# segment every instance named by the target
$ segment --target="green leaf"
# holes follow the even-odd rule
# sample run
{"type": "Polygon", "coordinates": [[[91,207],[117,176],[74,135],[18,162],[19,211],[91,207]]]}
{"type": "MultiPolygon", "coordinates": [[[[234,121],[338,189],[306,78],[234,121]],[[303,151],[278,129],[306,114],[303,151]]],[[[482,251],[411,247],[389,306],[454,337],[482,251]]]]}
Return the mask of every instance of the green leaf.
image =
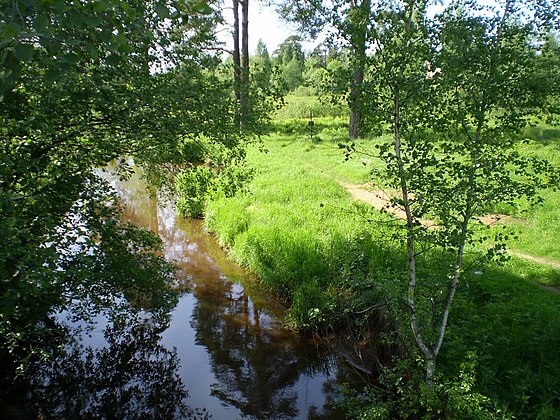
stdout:
{"type": "Polygon", "coordinates": [[[9,39],[1,39],[0,37],[0,49],[4,48],[12,44],[13,42],[13,40],[9,39]]]}
{"type": "Polygon", "coordinates": [[[51,68],[45,72],[45,78],[48,82],[52,83],[56,81],[60,78],[61,74],[60,70],[56,68],[51,68]]]}
{"type": "Polygon", "coordinates": [[[170,15],[170,13],[165,4],[161,3],[157,3],[155,7],[155,10],[158,16],[163,19],[168,18],[170,15]]]}
{"type": "Polygon", "coordinates": [[[68,53],[62,57],[62,62],[69,64],[76,64],[79,60],[79,58],[77,54],[73,53],[68,53]]]}
{"type": "Polygon", "coordinates": [[[105,29],[104,30],[103,29],[99,35],[99,39],[103,42],[106,43],[110,41],[112,36],[111,30],[105,29]]]}
{"type": "Polygon", "coordinates": [[[104,12],[108,7],[106,2],[104,1],[98,1],[93,4],[93,10],[97,12],[104,12]]]}
{"type": "Polygon", "coordinates": [[[84,22],[84,16],[80,13],[74,13],[69,16],[69,18],[70,22],[74,25],[77,26],[81,26],[84,22]]]}
{"type": "Polygon", "coordinates": [[[85,48],[93,59],[96,60],[99,56],[98,50],[96,45],[92,43],[88,42],[85,42],[84,47],[85,45],[85,48]]]}
{"type": "Polygon", "coordinates": [[[102,20],[100,17],[96,16],[87,15],[83,17],[83,20],[86,25],[91,27],[95,27],[99,26],[102,22],[102,20]]]}
{"type": "Polygon", "coordinates": [[[201,2],[192,6],[192,11],[196,13],[204,14],[205,15],[209,15],[213,13],[213,11],[211,7],[205,2],[201,2]]]}
{"type": "Polygon", "coordinates": [[[21,32],[21,27],[15,23],[11,23],[3,25],[2,38],[12,39],[16,39],[18,37],[20,30],[21,32]]]}
{"type": "Polygon", "coordinates": [[[122,46],[126,46],[128,43],[128,39],[124,34],[120,33],[119,34],[113,35],[111,36],[110,49],[114,51],[119,50],[122,46]]]}
{"type": "Polygon", "coordinates": [[[14,55],[19,61],[24,62],[30,61],[33,57],[34,48],[32,44],[18,44],[14,47],[13,51],[14,55]]]}
{"type": "Polygon", "coordinates": [[[110,66],[115,66],[119,64],[120,60],[120,59],[119,55],[115,54],[110,54],[105,60],[106,64],[110,66]]]}
{"type": "Polygon", "coordinates": [[[0,80],[2,80],[6,79],[12,74],[12,70],[10,69],[7,69],[0,71],[0,80]]]}
{"type": "Polygon", "coordinates": [[[51,40],[53,41],[47,43],[45,46],[49,54],[56,55],[60,50],[62,46],[60,41],[55,39],[51,40]]]}
{"type": "Polygon", "coordinates": [[[35,30],[39,32],[43,32],[47,31],[50,26],[50,20],[48,16],[46,15],[40,15],[35,18],[34,22],[34,26],[35,30]]]}
{"type": "Polygon", "coordinates": [[[18,1],[28,7],[30,7],[35,6],[38,2],[38,0],[20,0],[18,1]]]}
{"type": "Polygon", "coordinates": [[[118,52],[123,53],[131,53],[135,51],[133,47],[126,43],[122,44],[120,44],[117,49],[118,52]]]}

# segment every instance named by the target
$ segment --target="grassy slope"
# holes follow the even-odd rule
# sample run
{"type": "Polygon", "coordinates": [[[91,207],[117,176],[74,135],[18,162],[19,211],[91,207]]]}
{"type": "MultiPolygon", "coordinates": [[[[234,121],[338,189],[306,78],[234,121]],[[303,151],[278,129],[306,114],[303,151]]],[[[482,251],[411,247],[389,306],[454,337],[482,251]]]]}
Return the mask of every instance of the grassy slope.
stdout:
{"type": "MultiPolygon", "coordinates": [[[[358,277],[366,278],[371,266],[383,267],[386,255],[379,250],[380,246],[376,236],[384,234],[381,230],[373,233],[363,217],[369,210],[367,205],[352,201],[348,193],[335,181],[329,171],[340,171],[340,152],[332,145],[317,147],[302,136],[300,141],[287,141],[285,135],[276,135],[265,143],[269,153],[263,154],[256,148],[249,151],[248,159],[255,169],[256,174],[248,195],[215,201],[209,204],[206,216],[207,226],[217,234],[222,244],[230,249],[231,256],[239,262],[246,265],[261,278],[263,282],[292,302],[290,317],[295,327],[304,328],[311,327],[318,323],[330,323],[342,306],[347,306],[341,300],[339,289],[348,281],[356,282],[358,277]],[[320,159],[328,170],[319,170],[317,164],[320,159]]],[[[357,171],[352,181],[362,176],[357,171]]],[[[359,306],[358,299],[355,295],[354,305],[359,306]]],[[[356,166],[353,161],[345,166],[356,166]]],[[[347,302],[350,296],[344,296],[347,302]]],[[[298,137],[292,133],[291,138],[298,137]]]]}
{"type": "MultiPolygon", "coordinates": [[[[544,205],[513,215],[522,217],[521,223],[511,223],[520,229],[519,240],[511,243],[510,245],[512,249],[555,260],[560,263],[560,191],[547,191],[542,194],[545,199],[544,205]]],[[[554,142],[541,142],[533,141],[520,147],[521,152],[526,155],[532,155],[538,157],[544,157],[551,162],[555,164],[556,167],[560,167],[560,139],[554,142]]]]}
{"type": "MultiPolygon", "coordinates": [[[[291,319],[294,325],[305,328],[337,317],[346,306],[353,305],[352,310],[364,308],[375,298],[374,280],[400,272],[398,246],[385,246],[390,227],[379,221],[388,221],[374,212],[370,217],[378,222],[370,223],[357,213],[368,214],[366,205],[354,202],[334,178],[358,184],[371,178],[367,168],[376,162],[367,156],[367,167],[358,159],[346,161],[336,143],[345,138],[342,121],[317,120],[320,141],[317,145],[308,138],[305,122],[286,121],[278,125],[276,133],[264,142],[269,153],[263,155],[255,149],[249,152],[249,161],[257,170],[249,195],[212,202],[207,211],[207,223],[238,261],[249,266],[262,280],[292,301],[291,319]]],[[[489,269],[482,276],[473,276],[462,284],[452,315],[450,327],[442,357],[442,366],[454,373],[468,350],[476,350],[479,358],[478,383],[484,392],[506,405],[521,418],[557,418],[560,406],[560,295],[542,289],[536,283],[558,281],[558,271],[514,258],[506,267],[489,269]]],[[[525,235],[514,246],[529,253],[557,258],[558,213],[558,193],[550,193],[550,203],[529,213],[527,221],[520,225],[525,235]],[[531,228],[541,225],[545,232],[534,233],[531,228]]],[[[530,149],[553,157],[560,154],[546,146],[532,145],[530,149]]],[[[364,148],[376,140],[364,140],[357,145],[364,148]]]]}

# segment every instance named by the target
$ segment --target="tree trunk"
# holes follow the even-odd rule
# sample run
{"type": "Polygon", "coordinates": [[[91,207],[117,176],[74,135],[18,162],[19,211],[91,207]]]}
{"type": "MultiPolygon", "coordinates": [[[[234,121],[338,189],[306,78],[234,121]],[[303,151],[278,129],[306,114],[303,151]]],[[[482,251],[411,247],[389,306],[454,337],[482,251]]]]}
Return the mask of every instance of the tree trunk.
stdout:
{"type": "Polygon", "coordinates": [[[242,56],[241,79],[241,110],[243,119],[247,119],[249,112],[249,77],[250,79],[249,70],[249,34],[248,27],[249,23],[248,19],[249,5],[249,0],[241,0],[242,12],[242,56]]]}
{"type": "Polygon", "coordinates": [[[360,137],[362,133],[362,99],[364,74],[365,68],[364,70],[365,65],[362,62],[355,71],[353,77],[350,98],[349,134],[349,136],[352,140],[360,137]]]}
{"type": "Polygon", "coordinates": [[[349,106],[350,106],[349,129],[349,137],[352,139],[359,138],[362,134],[363,104],[363,86],[366,63],[366,53],[367,29],[369,22],[371,4],[371,0],[363,0],[362,4],[354,3],[353,5],[354,11],[352,21],[352,26],[354,26],[354,30],[351,36],[351,43],[353,47],[355,62],[351,85],[349,106]]]}
{"type": "MultiPolygon", "coordinates": [[[[237,102],[239,107],[241,108],[241,66],[240,43],[240,31],[239,8],[239,0],[233,0],[234,25],[233,32],[233,52],[234,74],[234,91],[237,102]]],[[[237,111],[235,120],[238,127],[240,127],[240,116],[237,111]]]]}
{"type": "Polygon", "coordinates": [[[429,389],[433,386],[436,369],[436,358],[435,357],[426,359],[426,383],[429,389]]]}

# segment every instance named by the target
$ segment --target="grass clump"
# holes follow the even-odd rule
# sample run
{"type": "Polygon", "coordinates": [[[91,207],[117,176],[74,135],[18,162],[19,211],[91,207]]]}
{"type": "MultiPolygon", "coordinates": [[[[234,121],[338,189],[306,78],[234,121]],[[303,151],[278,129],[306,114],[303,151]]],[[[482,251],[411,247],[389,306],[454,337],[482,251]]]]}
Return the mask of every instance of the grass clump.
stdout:
{"type": "Polygon", "coordinates": [[[301,152],[302,142],[286,144],[278,138],[266,142],[268,153],[262,154],[255,149],[248,152],[248,159],[257,172],[248,194],[214,200],[207,207],[206,222],[210,230],[216,232],[222,244],[228,248],[236,261],[247,266],[260,277],[261,281],[292,303],[287,321],[297,329],[319,329],[334,323],[338,312],[342,309],[339,296],[343,283],[360,276],[365,279],[369,270],[369,262],[374,261],[379,252],[379,243],[373,236],[370,228],[360,215],[365,213],[362,204],[353,202],[346,191],[329,175],[316,169],[306,152],[301,152]]]}

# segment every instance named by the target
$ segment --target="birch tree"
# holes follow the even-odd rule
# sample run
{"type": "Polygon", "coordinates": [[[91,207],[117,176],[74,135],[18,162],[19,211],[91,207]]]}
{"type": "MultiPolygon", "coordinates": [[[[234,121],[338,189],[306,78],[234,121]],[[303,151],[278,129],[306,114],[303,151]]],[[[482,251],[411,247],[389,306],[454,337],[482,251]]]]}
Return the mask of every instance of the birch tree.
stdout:
{"type": "Polygon", "coordinates": [[[411,335],[425,363],[427,384],[432,384],[436,371],[436,361],[443,344],[455,295],[463,278],[466,254],[476,240],[485,250],[483,257],[504,259],[505,235],[501,232],[493,233],[477,222],[477,216],[488,212],[497,204],[511,204],[523,197],[532,203],[540,202],[539,189],[558,184],[558,172],[546,162],[518,155],[515,147],[530,116],[546,113],[546,96],[557,95],[543,73],[536,70],[541,31],[553,24],[556,11],[549,3],[540,1],[531,3],[507,0],[494,7],[483,7],[475,1],[453,1],[442,15],[431,21],[427,18],[429,2],[425,0],[392,1],[372,14],[371,36],[375,51],[369,58],[371,89],[366,102],[372,115],[391,127],[392,140],[379,149],[386,163],[388,182],[399,191],[392,204],[404,211],[405,219],[401,227],[407,258],[407,282],[406,303],[411,335]]]}

